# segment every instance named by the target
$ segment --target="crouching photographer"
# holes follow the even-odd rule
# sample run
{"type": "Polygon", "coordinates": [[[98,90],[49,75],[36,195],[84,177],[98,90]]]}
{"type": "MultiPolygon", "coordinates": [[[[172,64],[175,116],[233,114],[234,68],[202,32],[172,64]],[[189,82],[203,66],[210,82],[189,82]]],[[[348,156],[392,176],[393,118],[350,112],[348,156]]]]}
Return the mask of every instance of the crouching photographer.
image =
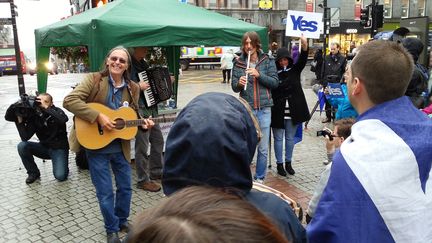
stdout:
{"type": "Polygon", "coordinates": [[[43,159],[48,159],[52,160],[54,178],[60,181],[66,180],[69,172],[68,165],[69,146],[67,138],[66,123],[69,120],[63,110],[53,105],[52,96],[46,92],[37,96],[30,96],[25,94],[21,95],[21,99],[17,102],[11,105],[6,112],[5,120],[15,122],[17,128],[22,141],[17,146],[18,152],[21,158],[23,164],[27,171],[28,176],[25,183],[30,184],[34,182],[40,177],[40,172],[34,160],[34,156],[43,159]],[[39,142],[28,141],[35,133],[38,138],[39,142]]]}
{"type": "Polygon", "coordinates": [[[326,146],[328,161],[329,162],[324,164],[327,165],[326,169],[322,173],[319,181],[316,187],[308,207],[306,214],[306,222],[309,223],[314,215],[318,203],[325,188],[327,184],[330,173],[332,158],[333,160],[333,155],[337,149],[339,149],[342,144],[351,134],[351,126],[355,123],[355,119],[349,118],[345,118],[335,121],[334,125],[334,129],[332,132],[330,129],[326,128],[321,131],[317,131],[317,136],[321,136],[325,137],[326,141],[326,146]]]}

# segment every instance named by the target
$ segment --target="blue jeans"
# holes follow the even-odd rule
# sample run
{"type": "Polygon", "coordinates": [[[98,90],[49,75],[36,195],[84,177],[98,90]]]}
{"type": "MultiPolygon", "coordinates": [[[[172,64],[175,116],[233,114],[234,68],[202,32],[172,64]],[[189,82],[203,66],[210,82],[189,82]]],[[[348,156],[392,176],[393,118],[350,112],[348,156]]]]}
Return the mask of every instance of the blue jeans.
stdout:
{"type": "Polygon", "coordinates": [[[51,149],[37,142],[25,141],[21,141],[17,146],[18,153],[21,158],[23,164],[27,171],[27,174],[40,175],[40,172],[34,160],[34,156],[43,159],[51,159],[53,167],[53,174],[56,179],[60,181],[63,181],[67,179],[69,171],[68,167],[68,163],[69,149],[51,149]]]}
{"type": "Polygon", "coordinates": [[[138,129],[135,142],[135,159],[136,169],[138,184],[150,181],[150,178],[156,177],[160,177],[162,173],[162,169],[163,151],[164,141],[160,126],[157,124],[148,131],[143,131],[140,129],[138,129]],[[150,155],[147,154],[150,145],[150,155]]]}
{"type": "Polygon", "coordinates": [[[261,128],[262,136],[261,140],[258,145],[257,161],[256,166],[256,172],[254,178],[257,179],[264,179],[266,174],[267,163],[268,149],[269,138],[270,134],[271,112],[271,107],[266,107],[261,109],[254,109],[253,112],[258,119],[260,128],[261,128]]]}
{"type": "Polygon", "coordinates": [[[126,223],[130,212],[130,206],[132,193],[131,182],[131,169],[129,164],[122,152],[112,153],[96,153],[86,149],[86,152],[89,164],[90,175],[94,186],[95,186],[100,209],[104,220],[105,228],[107,233],[111,233],[118,232],[120,226],[126,223]],[[116,189],[116,195],[114,195],[111,176],[110,165],[115,177],[116,189]]]}
{"type": "Polygon", "coordinates": [[[294,146],[294,137],[296,133],[298,125],[293,124],[291,119],[284,119],[284,129],[274,128],[272,128],[274,140],[274,150],[277,164],[278,163],[283,163],[282,157],[283,151],[283,144],[284,134],[285,136],[285,162],[291,162],[294,146]]]}

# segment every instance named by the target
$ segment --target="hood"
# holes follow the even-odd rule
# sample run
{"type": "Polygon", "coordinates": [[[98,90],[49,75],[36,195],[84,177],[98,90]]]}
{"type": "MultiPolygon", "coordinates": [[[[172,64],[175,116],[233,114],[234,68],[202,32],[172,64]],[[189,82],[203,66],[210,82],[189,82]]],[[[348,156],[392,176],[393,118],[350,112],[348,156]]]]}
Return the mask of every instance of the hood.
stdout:
{"type": "Polygon", "coordinates": [[[208,185],[218,187],[231,187],[248,192],[252,186],[252,177],[250,167],[258,141],[257,132],[252,119],[247,109],[238,99],[231,95],[220,93],[210,92],[196,97],[180,112],[167,137],[162,182],[164,193],[169,195],[182,188],[193,185],[208,185]]]}
{"type": "Polygon", "coordinates": [[[406,38],[402,40],[402,43],[403,45],[413,57],[414,61],[417,62],[420,54],[422,51],[424,47],[424,46],[420,39],[414,38],[406,38]]]}
{"type": "Polygon", "coordinates": [[[279,65],[279,60],[283,58],[288,58],[289,62],[288,68],[289,66],[290,68],[293,64],[294,63],[290,53],[288,49],[284,47],[277,49],[276,61],[276,65],[278,70],[284,68],[279,65]]]}

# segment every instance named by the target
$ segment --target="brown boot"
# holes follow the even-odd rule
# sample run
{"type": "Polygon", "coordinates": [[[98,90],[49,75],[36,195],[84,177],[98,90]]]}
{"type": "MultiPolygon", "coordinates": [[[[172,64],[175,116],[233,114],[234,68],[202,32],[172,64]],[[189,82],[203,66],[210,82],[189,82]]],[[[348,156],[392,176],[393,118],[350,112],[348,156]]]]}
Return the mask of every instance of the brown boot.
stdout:
{"type": "Polygon", "coordinates": [[[155,192],[157,192],[161,190],[161,186],[158,184],[152,181],[146,181],[148,182],[144,182],[137,185],[137,188],[142,189],[146,191],[155,192]]]}

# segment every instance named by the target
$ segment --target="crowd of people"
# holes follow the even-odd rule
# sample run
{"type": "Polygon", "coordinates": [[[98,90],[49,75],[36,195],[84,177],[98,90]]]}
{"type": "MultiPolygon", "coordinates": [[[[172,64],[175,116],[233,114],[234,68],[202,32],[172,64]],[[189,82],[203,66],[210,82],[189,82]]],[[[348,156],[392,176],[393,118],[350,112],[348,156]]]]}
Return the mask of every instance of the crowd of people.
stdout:
{"type": "MultiPolygon", "coordinates": [[[[135,162],[137,177],[137,188],[152,192],[162,190],[167,197],[158,207],[145,210],[130,226],[129,221],[132,192],[131,148],[129,139],[117,138],[98,149],[85,149],[91,178],[104,222],[108,243],[120,243],[119,232],[128,232],[125,242],[426,242],[432,238],[431,221],[432,196],[428,191],[432,162],[432,120],[425,115],[432,110],[427,101],[427,87],[418,92],[406,93],[430,77],[424,75],[416,59],[423,48],[414,40],[405,41],[401,44],[390,41],[372,41],[356,48],[356,54],[350,62],[339,52],[339,43],[330,44],[330,54],[316,63],[316,76],[324,90],[328,104],[326,123],[335,120],[333,129],[324,134],[329,162],[320,180],[306,213],[307,229],[302,225],[290,204],[278,195],[254,189],[254,183],[265,184],[270,134],[273,130],[277,174],[283,177],[296,174],[292,164],[295,133],[311,118],[300,81],[300,75],[307,63],[308,49],[307,39],[301,35],[296,54],[283,47],[277,49],[275,54],[263,52],[257,32],[246,32],[242,39],[241,53],[237,58],[230,54],[223,62],[233,62],[224,66],[224,82],[231,83],[232,90],[240,96],[211,92],[197,96],[180,111],[164,143],[160,127],[150,119],[159,115],[157,106],[146,106],[144,91],[151,87],[139,76],[150,67],[145,60],[147,47],[126,48],[119,46],[111,49],[105,57],[103,70],[91,73],[64,98],[62,106],[80,119],[97,126],[100,133],[109,132],[117,128],[118,123],[102,110],[96,110],[92,104],[97,103],[115,111],[128,106],[142,121],[135,137],[135,162]],[[332,97],[329,83],[341,83],[341,97],[332,97]],[[250,170],[256,152],[255,172],[250,170]],[[116,180],[114,191],[111,172],[116,180]],[[165,154],[161,154],[165,143],[165,154]]],[[[39,179],[40,174],[33,156],[52,160],[54,177],[61,182],[67,179],[69,147],[76,147],[77,140],[67,139],[66,126],[68,119],[62,109],[54,106],[50,94],[37,95],[34,115],[24,115],[13,107],[6,113],[6,119],[15,122],[22,140],[18,145],[18,152],[27,171],[26,183],[30,184],[39,179]],[[35,133],[41,142],[28,141],[35,133]]]]}

